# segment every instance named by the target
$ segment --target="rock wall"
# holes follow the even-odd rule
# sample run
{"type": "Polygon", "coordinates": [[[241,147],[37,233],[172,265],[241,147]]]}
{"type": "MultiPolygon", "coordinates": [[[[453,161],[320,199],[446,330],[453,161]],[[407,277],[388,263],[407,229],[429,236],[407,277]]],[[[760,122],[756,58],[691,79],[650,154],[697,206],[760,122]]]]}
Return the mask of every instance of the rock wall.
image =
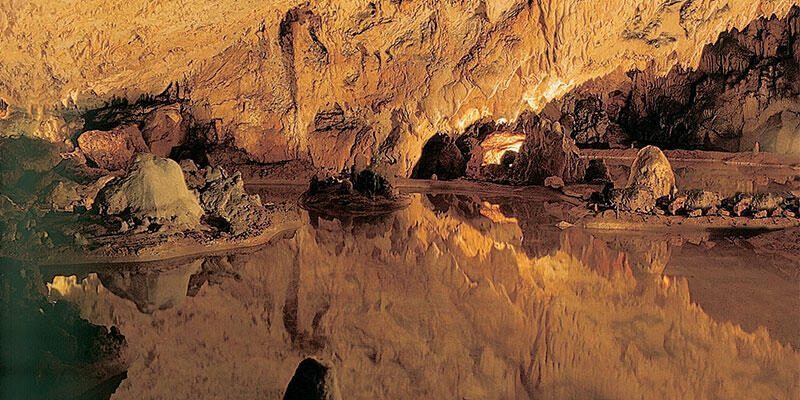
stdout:
{"type": "Polygon", "coordinates": [[[634,142],[670,148],[692,148],[729,151],[749,151],[757,147],[764,151],[800,155],[800,55],[800,7],[795,7],[783,18],[759,18],[740,30],[735,29],[722,33],[717,41],[704,47],[699,65],[695,68],[674,67],[666,76],[653,69],[629,71],[626,75],[621,71],[582,85],[552,106],[561,108],[560,122],[572,129],[573,137],[583,146],[612,147],[624,146],[634,142]]]}
{"type": "Polygon", "coordinates": [[[714,41],[721,31],[743,27],[759,16],[786,15],[792,0],[612,0],[601,2],[552,0],[376,1],[275,1],[235,2],[124,0],[89,0],[70,4],[39,0],[1,0],[0,5],[0,48],[5,58],[0,66],[1,130],[62,140],[81,128],[72,124],[75,115],[115,98],[135,99],[142,94],[160,93],[172,82],[181,82],[182,95],[191,100],[196,119],[213,122],[220,140],[230,140],[255,160],[266,162],[298,158],[312,161],[315,165],[340,168],[363,155],[404,176],[409,174],[427,138],[439,131],[459,131],[481,117],[512,119],[527,109],[540,110],[546,103],[585,81],[619,70],[650,68],[663,74],[675,65],[698,66],[704,45],[714,41]]]}

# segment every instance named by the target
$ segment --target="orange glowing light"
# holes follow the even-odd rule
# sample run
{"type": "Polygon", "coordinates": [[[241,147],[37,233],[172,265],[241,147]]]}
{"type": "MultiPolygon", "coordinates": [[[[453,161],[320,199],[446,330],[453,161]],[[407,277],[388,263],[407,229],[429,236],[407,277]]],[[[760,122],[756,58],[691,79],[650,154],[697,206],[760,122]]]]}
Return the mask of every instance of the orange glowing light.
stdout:
{"type": "Polygon", "coordinates": [[[484,151],[482,162],[482,165],[500,164],[503,156],[508,151],[519,152],[525,139],[525,135],[523,134],[512,132],[496,132],[489,135],[480,145],[484,151]]]}

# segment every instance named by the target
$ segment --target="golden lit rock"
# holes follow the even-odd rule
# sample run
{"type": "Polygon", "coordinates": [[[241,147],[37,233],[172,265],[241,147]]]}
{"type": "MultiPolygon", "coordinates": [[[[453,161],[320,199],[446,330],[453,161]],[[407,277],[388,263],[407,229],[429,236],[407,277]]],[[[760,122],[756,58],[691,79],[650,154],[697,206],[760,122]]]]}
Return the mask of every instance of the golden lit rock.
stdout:
{"type": "Polygon", "coordinates": [[[393,158],[392,170],[408,176],[425,140],[437,132],[458,130],[482,116],[512,120],[527,108],[537,110],[577,85],[615,70],[650,67],[663,73],[674,65],[698,66],[704,45],[715,40],[721,31],[743,26],[760,16],[784,16],[794,2],[787,0],[680,1],[661,3],[632,0],[597,2],[474,0],[453,3],[394,1],[271,1],[210,3],[205,1],[92,0],[55,7],[47,0],[12,2],[0,9],[0,49],[5,58],[0,70],[0,97],[22,109],[42,109],[44,114],[59,114],[62,107],[92,108],[115,96],[134,100],[142,94],[160,93],[173,81],[186,86],[198,114],[219,121],[220,130],[259,162],[305,157],[318,165],[340,169],[361,153],[377,158],[395,151],[407,156],[393,158]],[[338,104],[344,109],[346,125],[363,124],[370,129],[338,129],[320,136],[314,133],[316,117],[338,104]],[[392,114],[406,114],[412,133],[387,142],[390,133],[399,126],[392,114]],[[322,149],[331,148],[342,154],[334,157],[322,149]]]}

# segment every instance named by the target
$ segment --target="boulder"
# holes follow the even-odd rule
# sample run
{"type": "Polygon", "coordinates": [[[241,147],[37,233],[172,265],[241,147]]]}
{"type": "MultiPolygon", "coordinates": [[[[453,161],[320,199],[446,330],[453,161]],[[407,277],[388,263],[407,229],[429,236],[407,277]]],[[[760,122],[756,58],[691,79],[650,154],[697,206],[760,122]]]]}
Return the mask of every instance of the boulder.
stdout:
{"type": "Polygon", "coordinates": [[[187,125],[181,113],[179,104],[171,105],[157,108],[146,115],[143,123],[142,136],[152,153],[160,157],[169,157],[172,151],[172,149],[184,143],[187,132],[187,125]]]}
{"type": "Polygon", "coordinates": [[[544,186],[549,188],[556,189],[560,189],[562,188],[566,185],[561,177],[553,176],[551,176],[544,179],[544,186]]]}
{"type": "Polygon", "coordinates": [[[631,167],[631,170],[627,184],[628,187],[638,186],[648,188],[656,198],[671,195],[675,187],[675,176],[669,161],[660,149],[654,146],[646,146],[639,151],[631,167]]]}
{"type": "Polygon", "coordinates": [[[734,202],[731,208],[735,216],[743,216],[750,208],[752,201],[752,197],[748,196],[736,196],[738,197],[734,202]]]}
{"type": "Polygon", "coordinates": [[[168,226],[193,229],[199,226],[203,211],[194,194],[187,188],[181,168],[175,161],[158,157],[151,154],[139,154],[135,158],[128,173],[124,177],[115,179],[107,184],[97,196],[96,205],[102,215],[128,215],[139,221],[151,221],[168,226]]]}
{"type": "Polygon", "coordinates": [[[686,204],[687,200],[687,195],[678,195],[667,205],[667,210],[670,215],[676,215],[683,210],[686,204]]]}
{"type": "Polygon", "coordinates": [[[118,170],[125,169],[128,165],[131,159],[138,153],[150,152],[138,128],[134,125],[125,125],[108,131],[93,130],[85,132],[79,136],[77,140],[78,146],[88,159],[95,163],[98,167],[109,170],[118,170]]]}
{"type": "Polygon", "coordinates": [[[207,184],[201,189],[199,197],[202,207],[210,221],[219,223],[223,229],[234,235],[240,235],[248,232],[254,227],[270,221],[258,195],[250,195],[245,191],[244,182],[239,172],[230,176],[222,169],[214,168],[215,172],[207,172],[207,184]]]}
{"type": "Polygon", "coordinates": [[[687,191],[686,195],[685,206],[686,210],[699,210],[706,211],[710,209],[720,207],[721,203],[721,198],[717,193],[703,190],[696,189],[687,191]]]}
{"type": "Polygon", "coordinates": [[[750,207],[753,212],[756,213],[763,211],[772,211],[780,207],[785,202],[785,197],[779,193],[769,192],[760,192],[753,195],[750,207]]]}
{"type": "Polygon", "coordinates": [[[341,398],[336,377],[332,368],[313,358],[305,358],[298,366],[286,389],[283,400],[337,400],[341,398]]]}
{"type": "Polygon", "coordinates": [[[610,201],[614,208],[623,211],[646,213],[652,212],[656,203],[656,198],[651,190],[647,187],[641,187],[635,186],[621,189],[612,189],[610,192],[610,201]]]}

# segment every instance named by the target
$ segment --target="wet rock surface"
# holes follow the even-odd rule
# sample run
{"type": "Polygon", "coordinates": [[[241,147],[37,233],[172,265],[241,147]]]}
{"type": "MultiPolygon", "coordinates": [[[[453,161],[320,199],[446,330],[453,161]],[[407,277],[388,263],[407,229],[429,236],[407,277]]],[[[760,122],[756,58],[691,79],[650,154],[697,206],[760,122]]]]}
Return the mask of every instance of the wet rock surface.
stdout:
{"type": "Polygon", "coordinates": [[[285,393],[283,397],[284,400],[339,400],[341,398],[333,370],[329,367],[312,358],[305,358],[298,366],[296,371],[288,385],[285,393]]]}
{"type": "Polygon", "coordinates": [[[299,201],[301,205],[315,213],[337,215],[377,215],[389,213],[403,208],[408,205],[408,198],[397,191],[387,179],[374,171],[367,169],[358,172],[353,166],[350,171],[321,180],[316,176],[312,177],[308,190],[302,194],[299,201]]]}

